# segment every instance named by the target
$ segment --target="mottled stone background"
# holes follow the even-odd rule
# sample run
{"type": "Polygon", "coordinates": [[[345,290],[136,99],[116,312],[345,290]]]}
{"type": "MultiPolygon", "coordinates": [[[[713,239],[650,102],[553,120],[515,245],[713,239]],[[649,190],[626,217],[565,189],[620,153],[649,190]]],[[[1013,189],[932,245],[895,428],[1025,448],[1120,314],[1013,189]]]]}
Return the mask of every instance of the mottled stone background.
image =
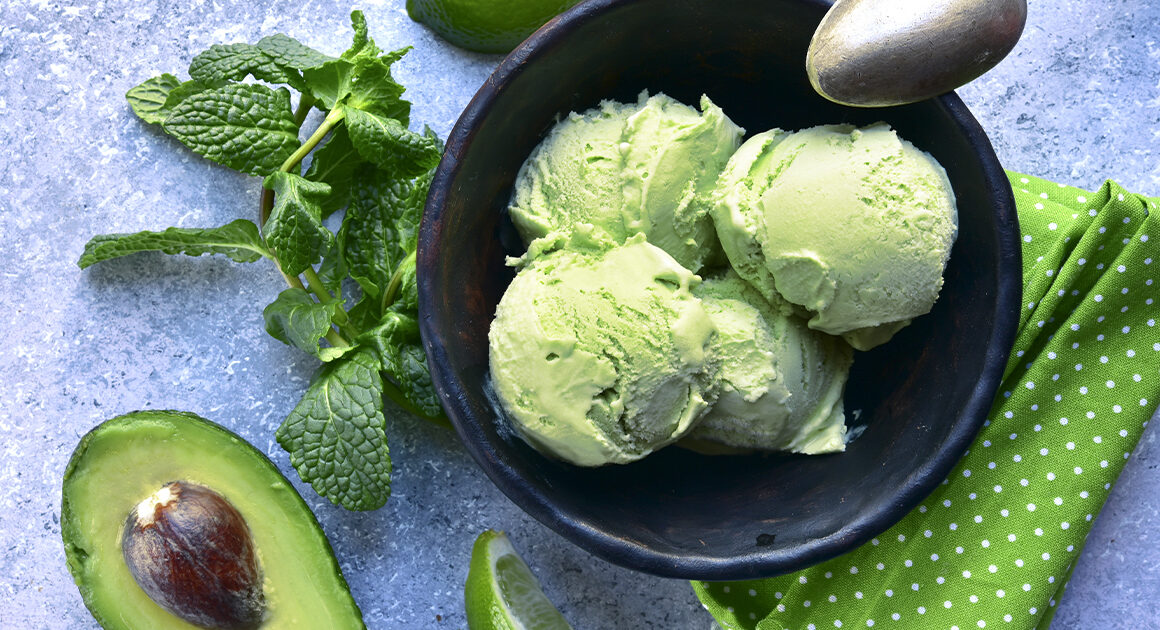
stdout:
{"type": "MultiPolygon", "coordinates": [[[[260,182],[211,165],[132,116],[122,96],[130,86],[161,71],[183,73],[192,55],[214,43],[250,41],[281,31],[330,53],[339,53],[349,42],[348,4],[337,2],[98,0],[74,3],[45,0],[0,1],[0,148],[0,321],[8,335],[0,365],[0,628],[95,628],[65,568],[59,530],[59,490],[63,468],[80,435],[106,418],[142,407],[192,410],[235,429],[295,478],[272,433],[304,389],[314,363],[264,334],[261,311],[283,284],[270,264],[239,265],[220,259],[142,255],[80,271],[74,264],[89,236],[105,232],[217,225],[254,214],[260,182]]],[[[345,513],[298,486],[319,516],[371,628],[463,628],[462,588],[473,538],[486,527],[507,529],[560,607],[578,628],[705,629],[714,625],[684,582],[640,575],[594,559],[528,517],[496,490],[458,445],[452,433],[399,416],[388,427],[396,470],[394,495],[385,508],[369,514],[345,513]]],[[[1007,167],[1092,189],[1109,177],[1143,194],[1160,195],[1160,4],[1147,0],[1032,0],[1026,34],[1014,53],[995,70],[961,91],[1007,167]]],[[[1160,628],[1160,444],[1150,427],[1095,526],[1053,628],[1160,628]]],[[[443,137],[498,59],[453,49],[407,18],[403,0],[369,0],[357,6],[366,11],[372,34],[384,48],[415,45],[397,71],[414,105],[413,121],[430,124],[443,137]]]]}

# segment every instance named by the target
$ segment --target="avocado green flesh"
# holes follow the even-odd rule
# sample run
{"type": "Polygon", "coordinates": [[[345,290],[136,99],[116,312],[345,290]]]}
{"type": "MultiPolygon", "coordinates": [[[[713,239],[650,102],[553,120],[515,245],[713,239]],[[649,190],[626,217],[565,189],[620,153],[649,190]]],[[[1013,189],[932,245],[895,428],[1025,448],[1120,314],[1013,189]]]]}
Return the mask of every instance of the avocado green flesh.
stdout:
{"type": "Polygon", "coordinates": [[[142,411],[108,420],[84,437],[74,453],[64,476],[62,496],[62,533],[69,567],[87,607],[104,629],[195,628],[154,603],[135,582],[121,556],[121,532],[128,515],[140,501],[170,481],[185,480],[215,490],[236,507],[248,524],[262,569],[267,610],[263,630],[284,628],[341,629],[366,628],[329,544],[308,506],[268,458],[235,434],[194,414],[166,411],[142,411]]]}

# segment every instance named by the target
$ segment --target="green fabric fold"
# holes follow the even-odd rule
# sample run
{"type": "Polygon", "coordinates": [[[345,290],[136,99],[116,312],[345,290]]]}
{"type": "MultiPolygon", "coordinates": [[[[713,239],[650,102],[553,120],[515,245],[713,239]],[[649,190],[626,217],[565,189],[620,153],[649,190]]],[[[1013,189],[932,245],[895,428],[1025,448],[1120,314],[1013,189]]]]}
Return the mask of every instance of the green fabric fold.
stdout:
{"type": "Polygon", "coordinates": [[[856,550],[816,566],[785,576],[740,582],[693,582],[695,593],[722,627],[732,630],[816,630],[834,628],[1046,629],[1091,525],[1160,400],[1160,336],[1157,276],[1160,272],[1160,226],[1156,214],[1160,201],[1131,193],[1110,180],[1094,193],[1010,172],[1022,230],[1024,299],[1019,332],[997,397],[981,433],[945,481],[898,524],[856,550]]]}

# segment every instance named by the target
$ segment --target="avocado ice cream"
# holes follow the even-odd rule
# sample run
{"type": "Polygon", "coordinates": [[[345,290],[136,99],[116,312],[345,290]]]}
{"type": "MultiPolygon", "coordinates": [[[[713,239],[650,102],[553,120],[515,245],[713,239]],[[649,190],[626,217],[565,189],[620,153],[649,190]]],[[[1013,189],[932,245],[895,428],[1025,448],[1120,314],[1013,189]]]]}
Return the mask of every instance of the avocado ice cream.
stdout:
{"type": "Polygon", "coordinates": [[[589,466],[633,461],[686,435],[716,396],[719,361],[712,352],[715,329],[700,300],[691,293],[699,278],[640,235],[613,249],[561,249],[536,258],[519,271],[499,303],[489,336],[491,386],[516,431],[538,450],[578,465],[589,466]]]}
{"type": "Polygon", "coordinates": [[[732,270],[706,280],[695,289],[718,332],[717,343],[722,360],[720,374],[721,388],[716,402],[691,432],[690,438],[746,449],[753,448],[815,454],[842,451],[846,444],[843,399],[844,389],[852,359],[852,350],[844,340],[809,329],[804,321],[778,299],[772,305],[732,270]]]}
{"type": "Polygon", "coordinates": [[[581,466],[631,462],[675,441],[704,450],[757,449],[816,454],[846,449],[843,397],[854,351],[878,346],[934,305],[957,229],[955,199],[943,167],[882,123],[865,127],[827,125],[790,133],[776,128],[739,143],[743,131],[704,96],[699,112],[662,94],[642,93],[635,103],[602,102],[599,107],[563,118],[546,136],[520,169],[508,211],[529,250],[509,263],[520,269],[498,306],[489,336],[491,388],[515,431],[541,452],[581,466]]]}
{"type": "Polygon", "coordinates": [[[608,101],[581,113],[572,113],[556,124],[525,162],[517,176],[508,213],[528,248],[528,258],[563,245],[575,229],[588,230],[594,238],[620,244],[633,234],[644,232],[650,242],[665,250],[684,266],[696,272],[720,251],[709,214],[710,196],[717,176],[739,144],[744,132],[705,96],[700,101],[701,112],[665,95],[642,92],[635,103],[608,101]]]}
{"type": "Polygon", "coordinates": [[[826,125],[789,133],[777,129],[752,136],[734,154],[718,180],[713,217],[722,246],[734,270],[770,300],[776,294],[808,311],[810,328],[844,337],[855,349],[866,350],[885,342],[912,319],[930,311],[942,285],[942,274],[958,229],[955,199],[945,171],[932,157],[901,138],[885,123],[859,129],[846,125],[826,125]]]}

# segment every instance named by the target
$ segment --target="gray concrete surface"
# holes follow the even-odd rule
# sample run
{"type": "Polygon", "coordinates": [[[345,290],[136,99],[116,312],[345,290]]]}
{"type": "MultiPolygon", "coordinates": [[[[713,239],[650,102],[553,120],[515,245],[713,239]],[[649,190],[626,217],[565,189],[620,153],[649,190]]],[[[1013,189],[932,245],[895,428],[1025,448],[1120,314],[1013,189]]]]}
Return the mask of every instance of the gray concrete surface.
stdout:
{"type": "MultiPolygon", "coordinates": [[[[272,433],[304,389],[314,363],[264,334],[260,310],[281,288],[281,280],[269,264],[240,265],[221,260],[143,255],[81,271],[74,264],[88,238],[97,233],[219,224],[254,212],[259,182],[213,166],[132,117],[122,97],[128,87],[159,72],[184,70],[192,55],[216,42],[250,41],[281,31],[335,54],[348,43],[347,4],[330,2],[101,0],[74,2],[11,0],[0,4],[0,148],[0,320],[9,338],[0,356],[0,554],[0,628],[95,628],[65,567],[59,529],[59,489],[64,466],[80,435],[104,419],[142,407],[192,410],[235,429],[296,479],[272,433]]],[[[592,558],[522,513],[490,484],[449,433],[405,417],[394,417],[389,428],[395,468],[395,494],[384,509],[357,515],[333,507],[299,484],[323,524],[371,628],[465,628],[461,591],[472,540],[485,527],[506,529],[545,584],[546,590],[578,628],[705,629],[713,625],[686,583],[637,574],[592,558]]],[[[1109,177],[1140,193],[1160,196],[1160,5],[1149,0],[1031,1],[1027,33],[1015,52],[994,71],[961,91],[1007,167],[1092,189],[1109,177]]],[[[1160,628],[1160,444],[1149,427],[1096,525],[1053,625],[1056,630],[1160,628]]],[[[403,0],[372,0],[361,4],[381,46],[415,45],[397,72],[415,106],[413,117],[444,135],[499,58],[469,54],[450,47],[406,17],[403,0]]]]}

